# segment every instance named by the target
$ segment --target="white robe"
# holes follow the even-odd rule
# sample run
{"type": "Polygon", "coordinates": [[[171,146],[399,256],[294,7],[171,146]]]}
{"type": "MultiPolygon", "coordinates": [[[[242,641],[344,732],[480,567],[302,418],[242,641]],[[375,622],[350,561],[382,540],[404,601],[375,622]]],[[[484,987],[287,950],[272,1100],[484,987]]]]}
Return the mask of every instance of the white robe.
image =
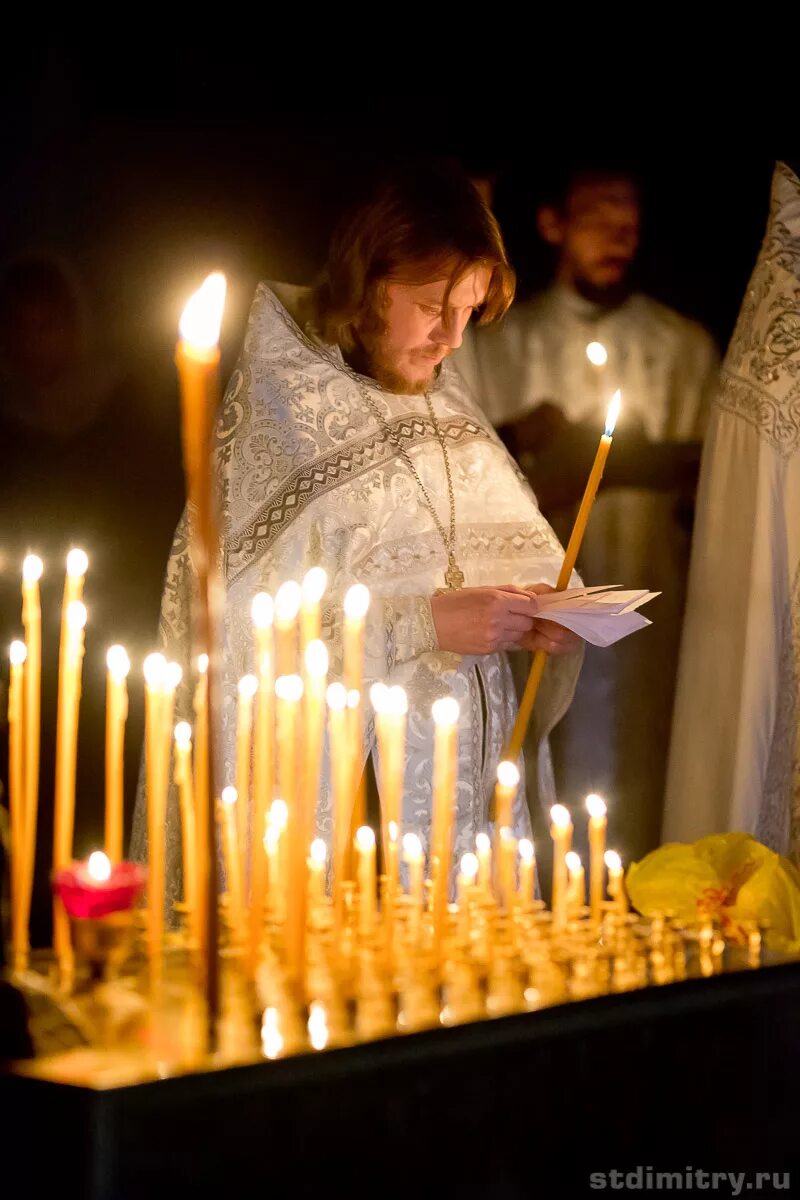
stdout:
{"type": "MultiPolygon", "coordinates": [[[[448,555],[418,485],[386,429],[401,441],[434,502],[445,530],[449,524],[448,490],[441,447],[423,396],[394,395],[347,367],[338,349],[320,345],[301,318],[308,296],[303,289],[258,287],[241,358],[229,384],[218,423],[216,456],[222,499],[222,550],[226,596],[220,788],[234,779],[236,681],[254,667],[250,612],[254,594],[301,577],[311,565],[323,565],[330,579],[323,612],[323,634],[330,652],[331,678],[340,678],[342,665],[342,598],[353,581],[365,582],[372,594],[365,639],[365,689],[378,679],[404,685],[410,699],[402,824],[428,841],[430,835],[433,728],[430,704],[441,695],[454,695],[460,705],[459,754],[454,861],[474,846],[475,834],[486,826],[498,762],[513,724],[517,704],[507,654],[467,657],[438,650],[429,598],[443,582],[448,555]],[[364,395],[384,414],[380,422],[364,395]]],[[[526,483],[452,367],[445,362],[430,395],[448,449],[455,501],[457,560],[469,584],[556,582],[563,551],[526,483]]],[[[189,607],[192,577],[182,521],[168,567],[161,621],[163,645],[190,678],[189,607]]],[[[537,721],[539,745],[570,702],[581,659],[574,654],[551,665],[537,721]]],[[[325,762],[317,815],[318,832],[330,842],[332,832],[331,775],[325,762]]],[[[518,834],[531,829],[523,788],[513,811],[518,834]]],[[[544,751],[539,786],[545,804],[554,800],[544,751]]],[[[167,837],[174,865],[179,839],[173,810],[167,837]]],[[[144,853],[144,800],[136,824],[136,853],[144,853]]],[[[371,724],[365,738],[364,757],[375,748],[371,724]]],[[[173,892],[177,868],[168,871],[173,892]]],[[[188,691],[177,702],[186,711],[188,691]]]]}
{"type": "MultiPolygon", "coordinates": [[[[676,517],[676,494],[636,489],[602,490],[594,507],[578,567],[586,583],[616,583],[664,592],[648,611],[654,623],[646,632],[606,650],[589,647],[573,704],[552,738],[559,796],[567,805],[579,805],[590,790],[605,794],[609,801],[611,834],[626,857],[638,857],[656,844],[659,831],[689,536],[676,517]]],[[[702,438],[709,394],[715,380],[717,360],[712,340],[701,327],[644,295],[634,295],[614,311],[603,310],[557,285],[530,302],[513,306],[506,318],[495,326],[472,329],[455,362],[495,426],[519,417],[545,400],[557,404],[572,423],[588,422],[600,434],[611,393],[620,386],[624,397],[620,427],[638,429],[651,440],[691,441],[702,438]],[[608,351],[608,365],[600,371],[586,359],[586,345],[597,339],[608,351]]],[[[572,510],[553,514],[553,524],[562,541],[568,537],[574,515],[572,510]]],[[[557,473],[558,462],[551,454],[530,468],[557,473]]]]}
{"type": "Polygon", "coordinates": [[[771,211],[764,243],[750,282],[723,368],[704,453],[669,770],[664,827],[664,838],[683,841],[726,830],[750,832],[779,852],[800,856],[800,385],[800,180],[780,163],[774,174],[771,211]]]}

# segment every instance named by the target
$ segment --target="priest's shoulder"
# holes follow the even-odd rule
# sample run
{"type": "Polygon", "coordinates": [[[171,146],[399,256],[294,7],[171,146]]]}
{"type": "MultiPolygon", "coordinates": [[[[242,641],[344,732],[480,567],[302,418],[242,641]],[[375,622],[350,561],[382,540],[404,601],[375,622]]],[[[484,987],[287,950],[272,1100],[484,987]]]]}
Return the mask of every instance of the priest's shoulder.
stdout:
{"type": "Polygon", "coordinates": [[[256,287],[248,318],[245,347],[252,350],[257,341],[281,328],[290,334],[305,340],[304,329],[311,315],[311,287],[274,281],[260,281],[256,287]]]}
{"type": "Polygon", "coordinates": [[[636,293],[629,302],[634,315],[657,334],[669,336],[685,344],[707,348],[712,352],[716,353],[715,343],[710,333],[701,323],[681,313],[677,310],[643,293],[636,293]]]}

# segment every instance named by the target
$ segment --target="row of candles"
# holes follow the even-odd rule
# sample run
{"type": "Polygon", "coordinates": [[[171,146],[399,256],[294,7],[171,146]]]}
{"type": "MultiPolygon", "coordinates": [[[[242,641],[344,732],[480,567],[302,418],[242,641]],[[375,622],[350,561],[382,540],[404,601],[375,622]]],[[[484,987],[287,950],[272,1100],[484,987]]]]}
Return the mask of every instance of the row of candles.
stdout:
{"type": "MultiPolygon", "coordinates": [[[[328,652],[320,638],[321,606],[327,583],[324,570],[312,567],[301,583],[286,582],[273,598],[262,592],[251,604],[257,674],[245,675],[238,683],[235,778],[221,792],[217,806],[227,885],[227,913],[232,942],[246,950],[253,969],[258,964],[267,912],[285,921],[287,958],[292,972],[301,973],[309,906],[324,898],[329,877],[335,922],[342,924],[343,886],[350,872],[352,813],[361,774],[366,713],[363,695],[363,638],[370,593],[356,583],[344,597],[344,680],[328,684],[328,652]],[[326,729],[334,799],[332,847],[313,837],[326,729]]],[[[172,776],[179,798],[185,907],[193,944],[200,944],[199,857],[203,849],[196,815],[197,795],[210,792],[205,751],[208,718],[205,657],[198,660],[193,698],[194,724],[174,722],[175,696],[183,674],[179,666],[154,653],[144,661],[146,716],[145,748],[148,831],[148,943],[152,960],[158,961],[163,947],[166,880],[165,835],[169,783],[172,776]]],[[[15,963],[24,965],[28,951],[27,933],[37,816],[40,666],[40,559],[30,555],[22,565],[24,641],[12,643],[9,707],[12,856],[12,938],[15,963]]],[[[53,867],[56,873],[71,868],[75,811],[75,768],[86,611],[82,599],[88,561],[84,551],[73,550],[67,558],[60,646],[53,867]]],[[[406,863],[410,901],[421,906],[426,865],[424,847],[415,832],[403,830],[402,803],[407,706],[404,689],[378,683],[369,692],[380,762],[381,842],[385,871],[384,910],[390,913],[401,890],[401,859],[406,863]]],[[[514,837],[511,815],[520,776],[515,764],[507,760],[498,767],[494,804],[494,845],[484,832],[458,865],[457,894],[459,900],[474,883],[496,891],[504,909],[534,901],[535,858],[532,842],[514,837]]],[[[459,709],[455,699],[444,697],[433,704],[434,744],[432,829],[429,851],[434,935],[440,939],[450,899],[459,709]]],[[[97,859],[86,886],[111,887],[123,855],[123,759],[130,661],[123,647],[113,646],[107,656],[105,852],[109,868],[97,859]]],[[[572,823],[568,809],[558,804],[551,811],[554,928],[559,929],[584,903],[584,869],[571,847],[572,823]]],[[[604,801],[588,797],[591,918],[599,921],[607,871],[611,896],[624,905],[620,856],[605,849],[606,817],[604,801]]],[[[367,825],[358,829],[353,846],[363,929],[374,924],[377,890],[375,833],[367,825]]],[[[70,963],[69,927],[59,897],[55,900],[54,948],[63,966],[70,963]]]]}

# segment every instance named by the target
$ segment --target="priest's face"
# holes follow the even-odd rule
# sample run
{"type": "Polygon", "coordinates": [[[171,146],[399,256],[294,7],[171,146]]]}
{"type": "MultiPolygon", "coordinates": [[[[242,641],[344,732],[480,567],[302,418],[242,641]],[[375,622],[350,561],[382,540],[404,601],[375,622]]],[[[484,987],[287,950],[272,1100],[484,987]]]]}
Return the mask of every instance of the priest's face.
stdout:
{"type": "Polygon", "coordinates": [[[539,228],[542,236],[559,250],[558,278],[591,298],[602,299],[623,289],[638,247],[640,219],[638,195],[634,184],[627,179],[578,182],[568,195],[563,210],[544,208],[539,212],[539,228]]]}
{"type": "Polygon", "coordinates": [[[422,394],[431,386],[437,368],[444,358],[461,345],[463,332],[471,316],[484,303],[491,276],[490,268],[476,265],[467,271],[453,284],[446,278],[417,282],[388,281],[384,286],[385,302],[375,329],[359,329],[359,335],[364,354],[366,372],[389,390],[406,394],[422,394]]]}

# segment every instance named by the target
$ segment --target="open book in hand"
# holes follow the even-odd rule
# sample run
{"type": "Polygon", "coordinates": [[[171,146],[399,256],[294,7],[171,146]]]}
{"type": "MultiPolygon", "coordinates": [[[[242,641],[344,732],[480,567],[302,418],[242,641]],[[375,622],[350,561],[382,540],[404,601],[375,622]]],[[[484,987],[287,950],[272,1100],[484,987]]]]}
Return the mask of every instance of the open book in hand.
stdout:
{"type": "Polygon", "coordinates": [[[569,589],[537,596],[539,608],[536,619],[553,621],[573,631],[586,641],[596,646],[607,647],[636,631],[652,624],[636,610],[660,594],[641,590],[630,591],[619,590],[619,585],[602,585],[595,587],[569,589]]]}

